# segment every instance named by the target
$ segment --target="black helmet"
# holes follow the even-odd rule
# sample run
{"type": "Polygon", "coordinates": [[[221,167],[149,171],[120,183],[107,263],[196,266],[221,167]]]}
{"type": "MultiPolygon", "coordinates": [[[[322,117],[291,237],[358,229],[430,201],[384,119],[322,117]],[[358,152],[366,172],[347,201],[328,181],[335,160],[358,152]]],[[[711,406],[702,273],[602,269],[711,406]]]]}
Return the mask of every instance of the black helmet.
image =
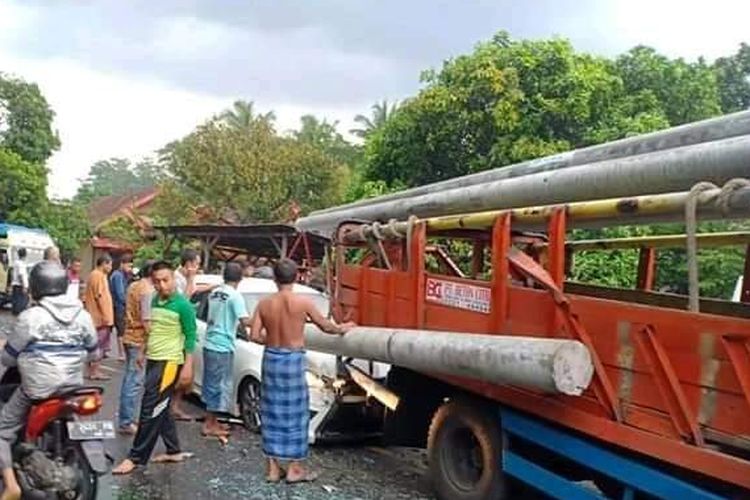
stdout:
{"type": "Polygon", "coordinates": [[[50,261],[42,261],[33,266],[29,274],[29,286],[31,295],[35,300],[39,300],[44,297],[62,295],[67,292],[68,284],[68,278],[66,272],[60,264],[50,261]]]}

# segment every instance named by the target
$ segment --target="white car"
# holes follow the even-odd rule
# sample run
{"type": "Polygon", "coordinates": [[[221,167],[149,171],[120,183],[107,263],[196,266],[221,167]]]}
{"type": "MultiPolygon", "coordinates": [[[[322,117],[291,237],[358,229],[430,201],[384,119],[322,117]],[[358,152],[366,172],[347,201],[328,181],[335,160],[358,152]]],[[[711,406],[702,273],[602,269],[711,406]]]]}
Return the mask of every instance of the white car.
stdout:
{"type": "MultiPolygon", "coordinates": [[[[361,414],[366,397],[349,393],[344,388],[350,385],[338,377],[337,356],[313,351],[307,351],[307,380],[310,391],[310,401],[311,419],[309,429],[309,442],[313,443],[318,440],[356,437],[377,433],[368,429],[378,428],[376,415],[353,423],[350,410],[356,407],[354,414],[361,414]],[[349,430],[339,420],[345,420],[356,428],[349,430]]],[[[238,337],[234,356],[233,379],[232,415],[241,418],[248,429],[255,432],[260,431],[260,398],[263,346],[238,337]]],[[[203,373],[203,361],[202,352],[206,331],[208,291],[193,295],[192,301],[197,305],[198,326],[194,365],[194,378],[193,391],[200,395],[203,373]]],[[[277,291],[276,285],[272,280],[256,278],[244,278],[238,286],[238,291],[243,295],[250,317],[261,299],[277,291]]],[[[314,289],[303,285],[294,284],[293,292],[310,296],[323,316],[329,316],[329,300],[325,295],[314,289]]],[[[389,365],[357,360],[353,363],[375,379],[384,379],[390,369],[389,365]]],[[[196,280],[197,285],[217,285],[223,282],[222,277],[217,275],[199,275],[196,280]]]]}

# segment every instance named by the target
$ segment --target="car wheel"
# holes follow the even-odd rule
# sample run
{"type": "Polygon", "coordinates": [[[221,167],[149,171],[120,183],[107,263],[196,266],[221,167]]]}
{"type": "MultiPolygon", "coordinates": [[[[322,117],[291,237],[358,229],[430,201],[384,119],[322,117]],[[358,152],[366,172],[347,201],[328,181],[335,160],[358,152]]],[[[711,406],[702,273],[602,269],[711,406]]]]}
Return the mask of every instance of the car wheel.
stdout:
{"type": "Polygon", "coordinates": [[[259,433],[261,428],[261,385],[259,381],[253,378],[249,378],[242,382],[240,391],[239,400],[241,416],[245,426],[250,432],[259,433]]]}

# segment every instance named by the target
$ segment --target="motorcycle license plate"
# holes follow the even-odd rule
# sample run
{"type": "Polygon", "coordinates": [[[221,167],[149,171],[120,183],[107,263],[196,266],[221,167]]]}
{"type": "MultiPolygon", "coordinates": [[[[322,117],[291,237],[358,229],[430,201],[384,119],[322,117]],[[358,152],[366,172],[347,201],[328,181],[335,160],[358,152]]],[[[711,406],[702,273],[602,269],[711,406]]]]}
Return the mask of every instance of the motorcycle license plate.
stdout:
{"type": "Polygon", "coordinates": [[[115,433],[114,422],[110,420],[103,420],[101,421],[76,421],[67,423],[68,433],[70,439],[78,441],[89,440],[94,440],[111,439],[115,438],[115,433]]]}

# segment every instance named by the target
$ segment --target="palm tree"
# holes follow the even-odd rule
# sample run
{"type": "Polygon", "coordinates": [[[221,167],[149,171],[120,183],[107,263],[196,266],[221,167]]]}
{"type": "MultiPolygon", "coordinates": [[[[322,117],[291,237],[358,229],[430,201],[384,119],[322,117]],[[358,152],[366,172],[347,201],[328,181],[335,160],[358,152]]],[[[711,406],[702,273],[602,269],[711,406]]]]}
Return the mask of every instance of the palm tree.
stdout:
{"type": "Polygon", "coordinates": [[[241,129],[249,129],[254,122],[261,121],[271,124],[275,119],[275,115],[272,111],[264,114],[256,115],[254,108],[254,103],[251,101],[238,100],[233,103],[232,108],[226,110],[219,115],[220,120],[232,128],[241,129]]]}
{"type": "Polygon", "coordinates": [[[394,102],[390,107],[386,99],[371,106],[372,114],[371,118],[360,114],[354,117],[354,121],[362,126],[361,128],[349,130],[351,134],[361,138],[365,138],[375,130],[382,126],[395,112],[398,108],[398,102],[394,102]]]}

